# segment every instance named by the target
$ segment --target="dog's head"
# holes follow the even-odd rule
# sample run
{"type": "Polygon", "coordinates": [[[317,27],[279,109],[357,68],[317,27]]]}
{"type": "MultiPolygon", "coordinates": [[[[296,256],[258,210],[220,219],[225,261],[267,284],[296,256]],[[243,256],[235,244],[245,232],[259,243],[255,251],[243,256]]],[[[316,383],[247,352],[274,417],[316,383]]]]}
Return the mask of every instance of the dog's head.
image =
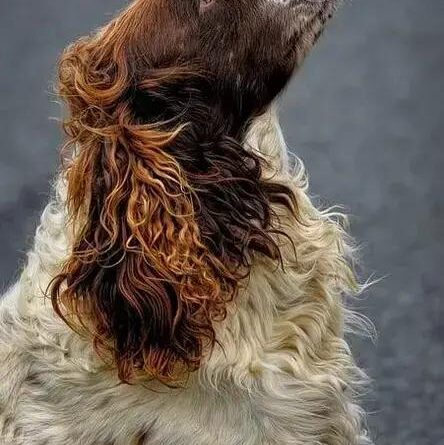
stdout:
{"type": "Polygon", "coordinates": [[[133,35],[138,29],[134,57],[143,58],[142,70],[138,71],[144,81],[148,77],[143,68],[167,68],[185,66],[208,78],[207,99],[224,104],[231,111],[238,112],[244,118],[262,109],[281,91],[296,66],[300,64],[321,31],[334,6],[334,0],[158,0],[137,1],[129,15],[120,23],[122,27],[120,38],[124,38],[125,31],[133,35]]]}
{"type": "Polygon", "coordinates": [[[227,304],[236,296],[239,281],[247,276],[253,257],[257,254],[279,259],[279,249],[274,239],[272,205],[283,205],[295,212],[292,192],[283,185],[262,179],[262,159],[242,146],[242,138],[252,118],[262,112],[282,89],[317,37],[333,8],[333,0],[136,0],[109,24],[92,36],[81,39],[65,51],[60,62],[60,94],[68,105],[69,113],[65,126],[72,158],[67,166],[68,204],[75,229],[75,241],[69,258],[51,286],[52,300],[57,313],[72,326],[81,326],[91,335],[98,350],[111,352],[121,380],[128,381],[140,370],[163,381],[174,381],[181,372],[196,369],[216,341],[213,323],[225,317],[227,304]]]}

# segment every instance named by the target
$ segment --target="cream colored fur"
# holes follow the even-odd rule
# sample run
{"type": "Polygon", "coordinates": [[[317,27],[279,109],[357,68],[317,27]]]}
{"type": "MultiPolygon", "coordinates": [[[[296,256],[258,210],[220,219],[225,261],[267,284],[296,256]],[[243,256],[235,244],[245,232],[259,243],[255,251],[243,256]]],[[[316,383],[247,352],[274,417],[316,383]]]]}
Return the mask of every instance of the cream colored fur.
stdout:
{"type": "Polygon", "coordinates": [[[296,223],[277,207],[281,225],[294,241],[295,250],[282,238],[285,269],[261,257],[256,257],[250,279],[242,285],[242,291],[224,323],[216,327],[222,348],[218,346],[203,367],[192,375],[185,389],[171,389],[152,383],[129,385],[120,384],[114,374],[94,354],[90,346],[54,315],[50,302],[44,295],[49,282],[58,271],[70,249],[69,229],[65,214],[63,180],[57,182],[54,198],[44,210],[26,266],[19,281],[3,298],[0,311],[0,443],[6,445],[295,445],[361,445],[370,443],[362,424],[362,412],[354,402],[355,391],[366,377],[355,365],[343,336],[348,312],[344,307],[343,296],[359,290],[348,262],[350,252],[338,215],[317,210],[307,197],[307,186],[302,165],[298,162],[291,168],[275,111],[271,110],[253,123],[246,145],[270,159],[274,169],[267,172],[274,180],[289,183],[296,192],[301,221],[296,223]]]}

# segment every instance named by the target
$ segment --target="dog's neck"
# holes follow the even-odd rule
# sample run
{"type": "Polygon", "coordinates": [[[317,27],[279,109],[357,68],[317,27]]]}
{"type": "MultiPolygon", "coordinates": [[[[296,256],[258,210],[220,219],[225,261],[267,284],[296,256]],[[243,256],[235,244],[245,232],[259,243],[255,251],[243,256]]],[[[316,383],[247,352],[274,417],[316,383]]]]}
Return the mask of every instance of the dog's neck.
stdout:
{"type": "Polygon", "coordinates": [[[268,162],[272,170],[276,173],[284,174],[288,173],[289,165],[289,158],[288,149],[280,126],[278,112],[278,105],[274,102],[263,114],[253,119],[247,130],[244,141],[245,148],[249,150],[254,150],[264,157],[268,162]]]}
{"type": "Polygon", "coordinates": [[[157,88],[152,88],[148,91],[142,90],[135,91],[131,100],[131,107],[138,122],[142,124],[160,124],[163,129],[172,130],[185,123],[189,129],[187,137],[195,139],[196,143],[207,143],[223,136],[232,138],[240,142],[244,140],[249,128],[257,119],[262,120],[264,115],[269,115],[270,105],[260,100],[261,95],[238,91],[227,88],[222,91],[207,80],[201,79],[192,79],[176,84],[167,85],[157,88]]]}

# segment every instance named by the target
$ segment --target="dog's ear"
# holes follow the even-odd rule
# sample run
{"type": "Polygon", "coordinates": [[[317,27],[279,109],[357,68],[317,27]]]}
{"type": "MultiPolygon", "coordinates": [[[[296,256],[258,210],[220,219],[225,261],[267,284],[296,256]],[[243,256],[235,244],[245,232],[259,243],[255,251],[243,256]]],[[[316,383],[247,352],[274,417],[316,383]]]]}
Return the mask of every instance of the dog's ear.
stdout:
{"type": "MultiPolygon", "coordinates": [[[[183,130],[180,126],[167,130],[158,122],[142,123],[134,107],[134,97],[137,86],[127,49],[118,47],[114,34],[105,32],[98,37],[79,41],[65,51],[60,64],[60,95],[68,105],[69,115],[65,123],[71,155],[66,170],[68,189],[67,203],[75,233],[72,251],[61,272],[52,282],[50,289],[54,309],[72,328],[85,330],[93,336],[96,349],[103,355],[110,354],[122,381],[130,381],[139,370],[165,382],[176,380],[181,370],[192,370],[198,367],[206,348],[215,343],[215,337],[212,321],[225,316],[226,299],[232,297],[235,283],[216,256],[211,254],[202,241],[195,213],[196,196],[176,159],[168,151],[183,130]]],[[[178,76],[176,71],[163,71],[154,82],[178,76]]],[[[145,93],[151,83],[145,79],[143,86],[145,93]]]]}
{"type": "Polygon", "coordinates": [[[74,329],[79,329],[92,336],[97,350],[116,366],[122,381],[131,381],[140,371],[167,383],[177,382],[181,373],[197,369],[216,342],[214,322],[226,317],[227,305],[237,294],[240,281],[248,276],[254,253],[279,260],[280,251],[274,236],[274,206],[295,207],[294,192],[282,183],[262,179],[262,159],[255,152],[245,150],[242,144],[246,116],[230,111],[230,107],[209,88],[207,76],[175,54],[180,46],[175,44],[172,34],[183,32],[172,21],[167,28],[158,22],[169,11],[159,2],[138,1],[133,3],[116,19],[95,35],[82,39],[67,49],[61,58],[59,74],[59,95],[67,103],[69,113],[64,125],[67,136],[67,203],[74,231],[72,250],[60,273],[51,283],[50,292],[55,311],[74,329]],[[153,31],[168,30],[172,55],[165,46],[165,38],[153,31]],[[157,15],[146,8],[159,8],[157,15]]]}

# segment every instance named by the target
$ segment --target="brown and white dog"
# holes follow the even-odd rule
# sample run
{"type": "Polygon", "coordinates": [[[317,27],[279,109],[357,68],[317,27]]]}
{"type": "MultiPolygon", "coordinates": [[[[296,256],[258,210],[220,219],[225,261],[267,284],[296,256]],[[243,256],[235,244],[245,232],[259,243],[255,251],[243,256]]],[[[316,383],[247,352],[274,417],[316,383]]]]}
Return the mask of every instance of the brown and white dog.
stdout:
{"type": "Polygon", "coordinates": [[[317,210],[307,197],[304,171],[298,159],[290,164],[272,103],[304,58],[335,9],[334,0],[136,0],[97,33],[79,40],[63,53],[59,68],[59,94],[68,107],[63,168],[56,185],[54,198],[44,211],[28,261],[17,284],[4,296],[0,309],[0,444],[25,445],[347,445],[371,443],[363,427],[362,413],[354,401],[356,389],[366,378],[354,363],[343,335],[351,314],[343,304],[343,296],[360,291],[350,264],[350,249],[338,214],[317,210]]]}

